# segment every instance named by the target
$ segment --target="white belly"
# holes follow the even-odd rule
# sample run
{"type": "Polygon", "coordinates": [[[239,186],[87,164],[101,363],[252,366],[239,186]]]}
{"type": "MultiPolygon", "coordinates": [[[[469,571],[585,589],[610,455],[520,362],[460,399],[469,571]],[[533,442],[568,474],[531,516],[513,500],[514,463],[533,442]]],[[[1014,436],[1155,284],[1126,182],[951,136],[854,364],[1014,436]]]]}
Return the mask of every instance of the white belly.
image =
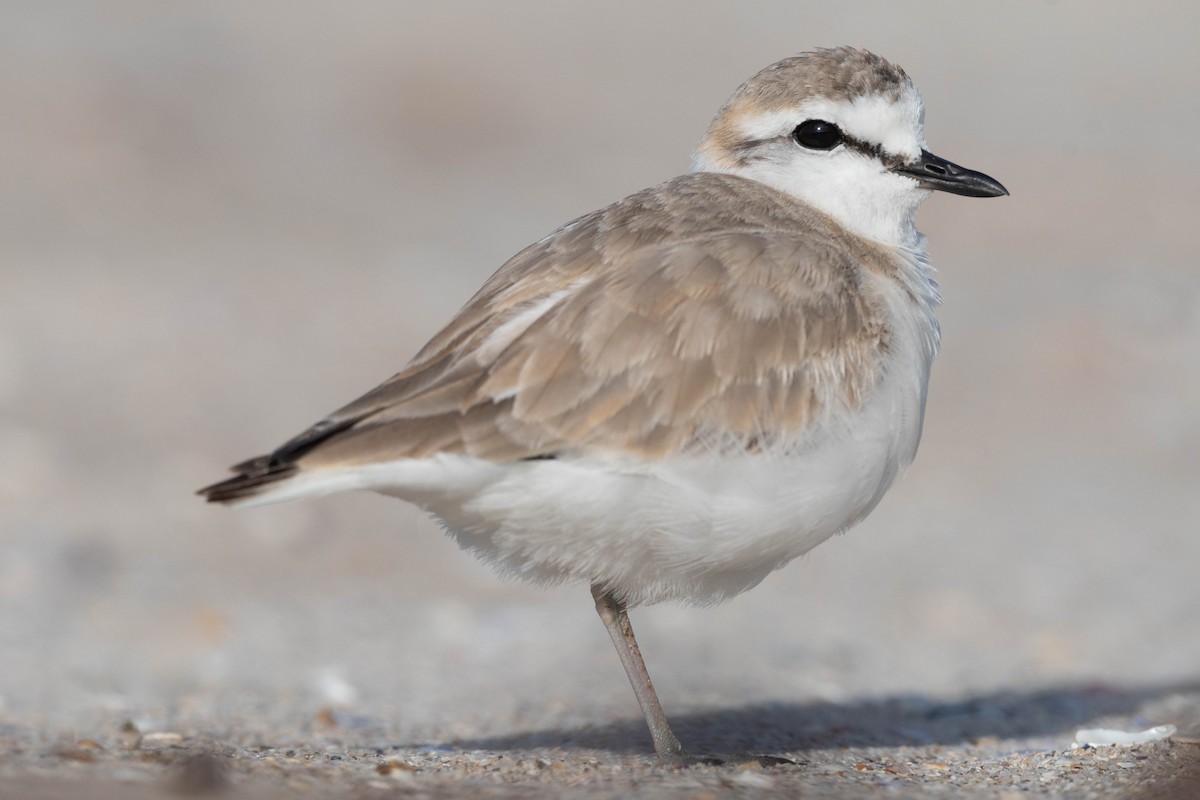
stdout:
{"type": "Polygon", "coordinates": [[[538,460],[499,465],[463,456],[442,456],[422,461],[396,462],[367,469],[378,474],[359,476],[376,489],[415,502],[440,518],[457,541],[505,574],[544,585],[565,580],[599,581],[632,605],[671,600],[700,604],[718,603],[752,587],[771,572],[864,517],[877,504],[902,467],[912,459],[920,435],[923,376],[916,392],[911,369],[896,369],[906,380],[889,378],[852,416],[826,422],[797,452],[677,457],[649,464],[611,456],[538,460]]]}

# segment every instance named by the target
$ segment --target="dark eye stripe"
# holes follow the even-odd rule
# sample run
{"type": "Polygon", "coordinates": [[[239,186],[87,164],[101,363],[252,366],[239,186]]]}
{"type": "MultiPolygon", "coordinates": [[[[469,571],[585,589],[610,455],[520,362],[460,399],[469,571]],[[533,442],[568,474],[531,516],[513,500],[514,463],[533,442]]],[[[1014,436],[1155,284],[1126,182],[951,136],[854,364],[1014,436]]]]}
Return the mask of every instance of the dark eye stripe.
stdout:
{"type": "Polygon", "coordinates": [[[887,169],[893,169],[904,164],[906,160],[900,156],[886,153],[880,145],[868,143],[852,137],[846,136],[844,142],[846,148],[871,158],[879,159],[887,169]]]}
{"type": "MultiPolygon", "coordinates": [[[[795,129],[794,132],[781,134],[773,137],[749,139],[738,142],[735,149],[737,164],[744,165],[770,157],[762,150],[768,143],[785,141],[795,143],[795,129]]],[[[905,164],[905,159],[900,156],[885,153],[881,146],[868,143],[843,133],[841,143],[847,149],[868,157],[880,159],[887,169],[894,169],[905,164]]]]}

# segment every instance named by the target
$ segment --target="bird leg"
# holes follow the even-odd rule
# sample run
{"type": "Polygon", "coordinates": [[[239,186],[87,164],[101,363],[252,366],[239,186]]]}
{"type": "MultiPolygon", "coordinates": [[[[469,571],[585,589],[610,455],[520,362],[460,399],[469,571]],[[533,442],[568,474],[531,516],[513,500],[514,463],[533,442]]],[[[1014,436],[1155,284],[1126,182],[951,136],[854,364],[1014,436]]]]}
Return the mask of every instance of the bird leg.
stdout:
{"type": "Polygon", "coordinates": [[[593,584],[591,588],[597,611],[611,638],[620,658],[642,710],[651,734],[656,752],[660,759],[666,762],[679,763],[682,759],[682,746],[671,730],[655,691],[638,646],[624,605],[598,584],[593,584]]]}

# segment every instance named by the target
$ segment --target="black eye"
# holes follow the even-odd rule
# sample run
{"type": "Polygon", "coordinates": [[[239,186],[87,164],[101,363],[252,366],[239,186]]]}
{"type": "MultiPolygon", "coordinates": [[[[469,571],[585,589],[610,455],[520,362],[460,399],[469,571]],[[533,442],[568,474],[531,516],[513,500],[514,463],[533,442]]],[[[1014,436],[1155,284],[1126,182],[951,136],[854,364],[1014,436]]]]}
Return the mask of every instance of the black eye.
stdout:
{"type": "Polygon", "coordinates": [[[843,142],[843,134],[836,124],[820,120],[807,120],[796,127],[793,133],[793,138],[801,145],[807,148],[819,150],[830,150],[843,142]]]}

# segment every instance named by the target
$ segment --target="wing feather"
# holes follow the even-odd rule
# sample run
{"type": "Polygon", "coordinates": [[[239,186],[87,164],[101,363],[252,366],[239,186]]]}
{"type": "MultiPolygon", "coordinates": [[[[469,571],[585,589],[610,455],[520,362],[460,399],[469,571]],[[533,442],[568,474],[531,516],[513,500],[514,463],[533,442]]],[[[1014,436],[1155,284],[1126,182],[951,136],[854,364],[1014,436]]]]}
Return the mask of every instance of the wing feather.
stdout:
{"type": "Polygon", "coordinates": [[[886,253],[848,251],[845,232],[818,212],[765,186],[731,176],[693,175],[654,188],[572,223],[509,260],[404,371],[282,446],[270,457],[241,464],[258,472],[291,464],[316,469],[458,452],[498,462],[608,450],[633,450],[651,458],[716,441],[751,448],[776,437],[801,437],[826,407],[858,405],[879,377],[888,334],[883,314],[863,287],[863,262],[887,262],[886,253]],[[743,196],[731,218],[730,193],[743,196]]]}

